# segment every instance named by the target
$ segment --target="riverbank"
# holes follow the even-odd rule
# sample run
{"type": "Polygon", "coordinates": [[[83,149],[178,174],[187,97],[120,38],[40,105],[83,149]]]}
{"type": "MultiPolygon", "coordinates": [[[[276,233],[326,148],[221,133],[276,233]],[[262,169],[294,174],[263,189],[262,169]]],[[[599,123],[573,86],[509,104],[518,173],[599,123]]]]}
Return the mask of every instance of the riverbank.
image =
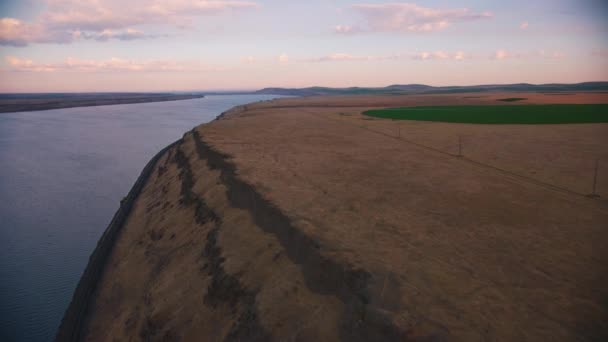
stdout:
{"type": "Polygon", "coordinates": [[[121,200],[119,209],[114,216],[98,242],[96,247],[89,259],[87,266],[82,275],[69,306],[61,322],[56,339],[59,341],[78,341],[82,335],[81,329],[84,327],[84,321],[90,304],[91,298],[105,267],[108,258],[124,224],[129,215],[135,201],[153,170],[156,163],[162,155],[177,143],[173,143],[156,154],[146,165],[138,178],[126,197],[121,200]]]}
{"type": "MultiPolygon", "coordinates": [[[[608,124],[548,125],[479,125],[381,120],[361,115],[367,109],[418,105],[465,104],[488,105],[506,94],[476,95],[452,94],[413,96],[319,97],[284,99],[252,104],[227,111],[217,120],[190,131],[157,159],[114,243],[84,319],[80,340],[160,339],[190,341],[205,340],[562,340],[606,338],[606,260],[608,209],[606,185],[598,187],[599,199],[589,198],[590,186],[580,175],[588,172],[586,162],[590,155],[605,161],[608,124]],[[464,151],[458,151],[459,137],[464,137],[464,151]]],[[[532,94],[507,94],[528,99],[527,103],[607,103],[606,94],[555,96],[532,94]]],[[[608,175],[602,168],[599,179],[608,175]]]]}
{"type": "Polygon", "coordinates": [[[65,108],[97,106],[154,102],[159,102],[183,100],[199,98],[204,98],[203,94],[168,94],[124,93],[74,93],[72,94],[0,94],[0,113],[14,112],[35,111],[65,108]]]}

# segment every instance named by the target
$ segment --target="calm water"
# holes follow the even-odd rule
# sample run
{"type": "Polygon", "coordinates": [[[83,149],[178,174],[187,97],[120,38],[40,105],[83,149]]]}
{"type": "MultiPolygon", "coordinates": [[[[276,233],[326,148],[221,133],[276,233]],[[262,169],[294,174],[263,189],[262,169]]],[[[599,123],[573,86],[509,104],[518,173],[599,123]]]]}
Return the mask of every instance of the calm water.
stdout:
{"type": "Polygon", "coordinates": [[[223,111],[236,105],[277,97],[267,96],[240,95],[236,96],[211,96],[201,99],[169,102],[77,108],[32,112],[0,114],[0,341],[48,341],[52,340],[86,263],[98,239],[144,166],[154,154],[198,124],[210,121],[223,111]]]}

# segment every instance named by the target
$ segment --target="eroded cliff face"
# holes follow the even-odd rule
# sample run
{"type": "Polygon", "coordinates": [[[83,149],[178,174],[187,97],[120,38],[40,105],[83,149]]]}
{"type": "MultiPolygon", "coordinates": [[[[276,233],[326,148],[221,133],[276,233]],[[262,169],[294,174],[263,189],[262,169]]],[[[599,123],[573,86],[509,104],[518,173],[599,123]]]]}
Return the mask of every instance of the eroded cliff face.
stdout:
{"type": "MultiPolygon", "coordinates": [[[[568,154],[602,153],[607,125],[543,126],[532,131],[506,126],[501,127],[412,122],[401,125],[401,138],[395,134],[395,122],[365,118],[358,113],[372,104],[393,105],[496,101],[445,96],[425,97],[322,98],[284,100],[240,107],[223,114],[221,120],[196,128],[166,150],[154,164],[116,239],[90,303],[79,339],[87,341],[301,341],[494,340],[588,340],[605,337],[608,310],[601,300],[608,298],[605,247],[607,240],[608,208],[604,200],[592,200],[567,189],[578,184],[555,172],[559,187],[546,185],[517,170],[510,173],[439,149],[456,129],[484,139],[483,147],[502,146],[508,138],[513,143],[539,141],[539,137],[576,136],[568,154]]],[[[481,159],[487,151],[470,148],[467,153],[481,159]]],[[[520,170],[526,170],[527,160],[522,160],[520,170]]]]}
{"type": "Polygon", "coordinates": [[[288,217],[262,196],[250,185],[239,179],[235,167],[226,156],[208,146],[195,129],[188,133],[157,162],[157,171],[149,179],[134,208],[110,259],[89,318],[84,340],[218,340],[286,340],[294,338],[308,340],[394,340],[406,335],[378,310],[370,310],[368,288],[369,274],[323,256],[319,245],[292,225],[288,217]]]}

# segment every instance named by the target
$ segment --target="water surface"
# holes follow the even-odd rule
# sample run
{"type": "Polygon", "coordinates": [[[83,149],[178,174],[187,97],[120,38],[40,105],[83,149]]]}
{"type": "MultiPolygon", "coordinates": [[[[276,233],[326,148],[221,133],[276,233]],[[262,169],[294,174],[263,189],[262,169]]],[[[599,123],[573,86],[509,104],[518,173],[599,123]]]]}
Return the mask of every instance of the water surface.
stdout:
{"type": "Polygon", "coordinates": [[[201,99],[167,102],[61,109],[44,111],[0,114],[0,341],[48,341],[52,340],[86,263],[99,238],[119,206],[120,199],[126,195],[145,164],[162,148],[181,137],[184,132],[201,123],[208,122],[224,111],[236,105],[278,97],[265,95],[237,95],[233,96],[211,96],[201,99]]]}

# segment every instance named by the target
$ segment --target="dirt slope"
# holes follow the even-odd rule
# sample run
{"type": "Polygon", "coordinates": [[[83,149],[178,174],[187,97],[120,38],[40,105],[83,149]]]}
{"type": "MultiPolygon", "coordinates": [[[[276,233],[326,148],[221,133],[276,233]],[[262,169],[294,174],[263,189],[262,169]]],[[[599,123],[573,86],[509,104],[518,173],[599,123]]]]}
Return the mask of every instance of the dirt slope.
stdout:
{"type": "MultiPolygon", "coordinates": [[[[608,125],[486,126],[402,122],[400,137],[394,122],[364,118],[358,113],[374,106],[426,104],[487,103],[505,94],[495,94],[482,98],[456,95],[286,99],[235,108],[218,120],[189,132],[160,159],[136,203],[110,257],[89,314],[84,340],[91,341],[222,341],[278,340],[313,341],[455,340],[538,341],[602,340],[608,337],[608,252],[608,205],[605,199],[585,198],[586,190],[569,174],[586,172],[576,158],[586,154],[604,158],[608,125]],[[452,155],[454,151],[443,146],[445,138],[464,134],[481,139],[483,147],[470,147],[463,159],[452,155]],[[491,156],[510,144],[523,150],[522,142],[537,142],[532,152],[491,156]],[[547,155],[559,154],[559,169],[532,173],[529,165],[554,166],[547,155]],[[560,139],[569,149],[552,146],[560,139]]],[[[534,102],[608,102],[605,94],[565,96],[524,94],[534,102]]]]}

